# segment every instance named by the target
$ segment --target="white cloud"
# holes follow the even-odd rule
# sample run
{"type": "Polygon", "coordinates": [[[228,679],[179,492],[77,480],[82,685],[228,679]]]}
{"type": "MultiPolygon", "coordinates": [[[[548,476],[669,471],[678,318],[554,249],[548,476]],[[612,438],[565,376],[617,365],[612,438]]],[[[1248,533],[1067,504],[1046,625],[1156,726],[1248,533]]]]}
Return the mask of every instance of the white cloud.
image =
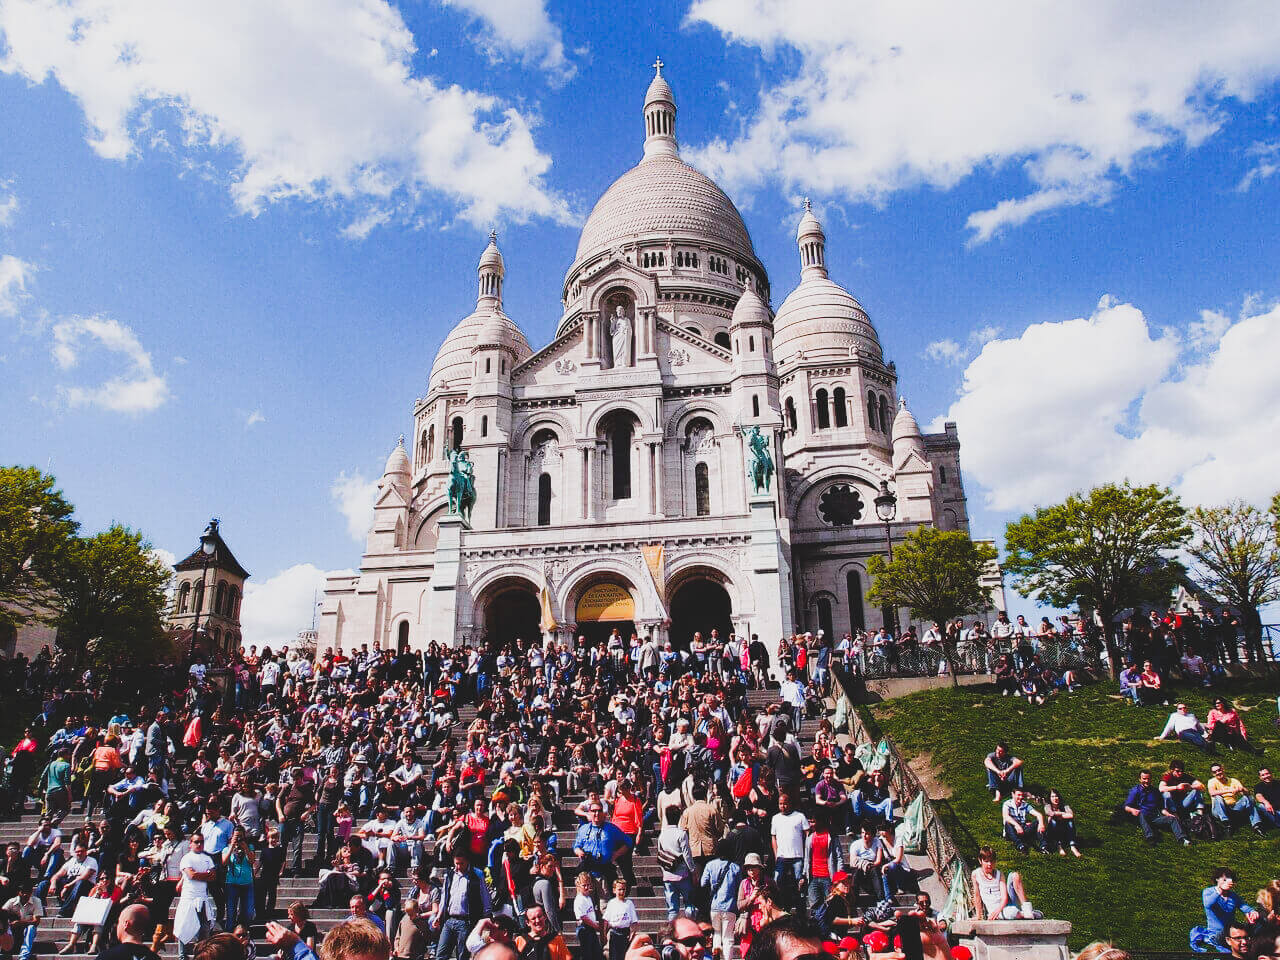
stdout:
{"type": "Polygon", "coordinates": [[[245,423],[246,429],[251,427],[256,424],[266,422],[266,418],[260,410],[253,410],[248,416],[245,423]]]}
{"type": "Polygon", "coordinates": [[[964,447],[966,470],[985,489],[988,506],[998,510],[1021,510],[1058,500],[1072,491],[1123,478],[1171,485],[1191,503],[1215,503],[1239,496],[1258,503],[1271,497],[1280,471],[1280,446],[1270,441],[1280,434],[1280,379],[1274,375],[1273,360],[1280,337],[1280,304],[1264,308],[1249,300],[1242,316],[1233,323],[1214,311],[1202,313],[1201,327],[1184,343],[1173,330],[1157,335],[1140,308],[1104,297],[1090,317],[1031,325],[1017,338],[991,341],[967,367],[958,397],[941,420],[956,420],[964,447]]]}
{"type": "Polygon", "coordinates": [[[372,231],[390,221],[392,214],[390,210],[375,207],[349,224],[341,231],[343,236],[349,239],[355,239],[362,240],[367,238],[372,231]]]}
{"type": "Polygon", "coordinates": [[[322,591],[326,577],[353,571],[324,571],[310,563],[301,563],[285,569],[264,582],[246,581],[241,613],[243,645],[268,646],[277,651],[284,645],[297,645],[297,632],[310,628],[317,594],[322,591]]]}
{"type": "Polygon", "coordinates": [[[355,210],[384,205],[393,195],[424,206],[449,197],[464,219],[485,227],[497,218],[571,220],[568,205],[543,182],[551,160],[533,143],[533,117],[494,97],[414,73],[415,38],[398,11],[385,0],[225,0],[219,3],[178,0],[159,4],[132,0],[8,0],[0,6],[0,69],[38,83],[51,78],[79,101],[88,125],[88,143],[103,157],[120,160],[146,149],[176,150],[183,165],[224,169],[235,204],[242,212],[256,214],[268,203],[289,199],[346,203],[355,210]]]}
{"type": "MultiPolygon", "coordinates": [[[[16,194],[6,191],[0,193],[0,226],[6,226],[10,224],[20,205],[16,194]]],[[[5,184],[0,184],[1,188],[5,184]]]]}
{"type": "MultiPolygon", "coordinates": [[[[68,318],[54,324],[52,356],[60,369],[68,371],[79,366],[85,354],[84,344],[87,339],[97,361],[103,354],[125,359],[127,370],[92,387],[78,386],[63,386],[60,391],[69,407],[95,406],[115,412],[142,413],[155,410],[169,399],[170,393],[165,376],[155,373],[150,355],[143,347],[132,329],[114,319],[98,316],[68,318]]],[[[119,366],[116,359],[111,365],[119,366]]]]}
{"type": "Polygon", "coordinates": [[[12,255],[2,255],[0,259],[0,315],[16,316],[21,303],[30,297],[26,292],[27,284],[37,271],[35,265],[12,255]]]}
{"type": "Polygon", "coordinates": [[[1253,165],[1237,184],[1237,191],[1246,192],[1256,183],[1269,178],[1280,172],[1280,140],[1267,142],[1255,142],[1245,153],[1251,158],[1253,165]]]}
{"type": "Polygon", "coordinates": [[[330,489],[331,498],[346,519],[348,532],[358,542],[364,543],[372,524],[374,502],[378,484],[378,480],[367,480],[360,471],[355,471],[349,475],[344,471],[332,483],[330,489]]]}
{"type": "Polygon", "coordinates": [[[567,59],[561,30],[551,20],[543,0],[441,0],[447,5],[462,9],[484,22],[485,32],[476,36],[477,45],[494,61],[511,55],[525,63],[545,69],[556,82],[564,82],[572,77],[577,68],[567,59]]]}
{"type": "Polygon", "coordinates": [[[1124,3],[1064,4],[1043,0],[929,5],[872,0],[851,7],[846,0],[694,0],[688,20],[710,25],[733,41],[758,48],[781,68],[796,64],[790,75],[762,86],[756,111],[736,135],[696,150],[697,161],[729,188],[750,189],[770,180],[813,193],[881,203],[893,192],[922,184],[947,190],[976,172],[1019,167],[1027,180],[1027,192],[971,214],[967,225],[975,243],[1064,205],[1104,202],[1135,165],[1178,143],[1196,147],[1226,122],[1230,103],[1250,99],[1280,75],[1280,20],[1269,0],[1240,0],[1222,5],[1181,2],[1161,7],[1159,17],[1144,6],[1124,3]]]}
{"type": "Polygon", "coordinates": [[[963,352],[961,347],[955,340],[946,338],[929,343],[924,350],[925,358],[935,361],[953,365],[957,365],[963,361],[963,352]]]}

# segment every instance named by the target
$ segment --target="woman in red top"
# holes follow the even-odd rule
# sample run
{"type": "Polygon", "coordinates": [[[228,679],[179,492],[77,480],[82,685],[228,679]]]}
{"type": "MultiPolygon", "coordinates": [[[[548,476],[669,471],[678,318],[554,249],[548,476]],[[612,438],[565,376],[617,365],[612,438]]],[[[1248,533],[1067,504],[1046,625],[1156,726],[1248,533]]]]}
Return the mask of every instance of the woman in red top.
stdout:
{"type": "Polygon", "coordinates": [[[627,850],[617,862],[619,869],[628,882],[629,887],[635,887],[635,880],[633,868],[633,851],[643,823],[645,805],[644,798],[635,791],[633,782],[630,776],[623,776],[618,782],[618,787],[614,802],[612,822],[625,836],[627,843],[627,850]]]}
{"type": "Polygon", "coordinates": [[[483,870],[487,863],[489,836],[491,821],[486,810],[487,803],[483,797],[477,797],[474,801],[472,810],[463,818],[465,827],[468,832],[468,850],[472,864],[476,868],[483,870]]]}
{"type": "Polygon", "coordinates": [[[814,816],[814,828],[807,838],[805,844],[805,861],[804,866],[807,889],[806,895],[810,916],[830,895],[833,875],[844,867],[843,851],[838,838],[831,833],[831,812],[827,809],[819,809],[814,816]]]}
{"type": "Polygon", "coordinates": [[[1255,749],[1248,739],[1246,729],[1240,716],[1232,704],[1221,697],[1214,700],[1214,707],[1209,711],[1206,721],[1210,742],[1216,744],[1224,744],[1233,749],[1237,747],[1251,752],[1262,753],[1261,749],[1255,749]]]}

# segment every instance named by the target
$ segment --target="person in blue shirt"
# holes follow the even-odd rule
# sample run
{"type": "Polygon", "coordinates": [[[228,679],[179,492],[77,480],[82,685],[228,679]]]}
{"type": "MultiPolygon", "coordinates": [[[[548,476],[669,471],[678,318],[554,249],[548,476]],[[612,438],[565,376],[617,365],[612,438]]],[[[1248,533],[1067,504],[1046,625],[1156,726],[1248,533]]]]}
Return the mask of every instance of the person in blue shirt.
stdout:
{"type": "Polygon", "coordinates": [[[1196,952],[1210,952],[1231,953],[1225,939],[1227,927],[1233,925],[1237,911],[1241,911],[1250,925],[1258,919],[1257,911],[1248,906],[1234,890],[1235,874],[1230,868],[1220,867],[1213,872],[1213,885],[1203,889],[1202,899],[1206,920],[1206,925],[1192,928],[1190,936],[1190,946],[1196,952]]]}
{"type": "Polygon", "coordinates": [[[610,883],[616,878],[616,861],[631,850],[623,833],[616,825],[605,821],[602,804],[593,801],[588,808],[588,822],[579,827],[574,840],[574,852],[581,860],[580,869],[586,870],[610,883]]]}
{"type": "Polygon", "coordinates": [[[713,951],[719,951],[724,958],[729,956],[734,940],[734,926],[736,921],[738,889],[742,874],[741,868],[737,863],[724,858],[722,850],[717,849],[716,856],[704,865],[700,881],[701,887],[708,891],[710,916],[713,929],[713,951]]]}
{"type": "Polygon", "coordinates": [[[1123,807],[1124,813],[1137,820],[1147,841],[1154,844],[1157,840],[1156,831],[1162,827],[1171,830],[1175,839],[1187,847],[1191,844],[1179,816],[1165,807],[1163,799],[1157,789],[1152,786],[1152,779],[1150,771],[1142,771],[1139,776],[1139,782],[1129,791],[1123,807]]]}

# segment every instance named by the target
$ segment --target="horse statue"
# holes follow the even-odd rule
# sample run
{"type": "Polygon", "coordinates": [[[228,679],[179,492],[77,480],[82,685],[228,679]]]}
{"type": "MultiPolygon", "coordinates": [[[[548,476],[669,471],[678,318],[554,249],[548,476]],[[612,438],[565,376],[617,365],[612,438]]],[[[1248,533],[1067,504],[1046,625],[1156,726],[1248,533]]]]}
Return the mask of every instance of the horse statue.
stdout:
{"type": "Polygon", "coordinates": [[[770,444],[769,438],[763,433],[757,425],[752,425],[743,432],[750,455],[747,462],[746,475],[753,485],[753,494],[769,493],[775,469],[774,463],[769,450],[770,444]]]}
{"type": "Polygon", "coordinates": [[[459,448],[448,451],[451,470],[448,491],[448,512],[452,515],[460,515],[466,523],[470,524],[472,510],[476,501],[476,493],[474,479],[474,467],[466,451],[459,448]]]}

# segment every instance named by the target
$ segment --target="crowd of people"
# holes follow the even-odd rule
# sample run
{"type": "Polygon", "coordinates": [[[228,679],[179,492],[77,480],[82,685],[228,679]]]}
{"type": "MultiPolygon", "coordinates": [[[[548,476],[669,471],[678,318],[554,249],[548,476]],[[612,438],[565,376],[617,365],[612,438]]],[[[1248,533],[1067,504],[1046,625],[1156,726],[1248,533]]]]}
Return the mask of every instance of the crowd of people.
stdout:
{"type": "Polygon", "coordinates": [[[510,943],[529,960],[567,960],[571,953],[582,960],[642,960],[641,922],[633,897],[636,886],[662,888],[668,925],[647,946],[680,944],[705,957],[744,956],[771,923],[818,931],[827,951],[847,957],[893,953],[895,937],[940,959],[951,956],[944,930],[894,834],[900,810],[883,771],[864,771],[851,744],[841,747],[819,704],[830,683],[831,644],[819,634],[786,638],[771,665],[762,645],[710,632],[681,649],[615,634],[596,643],[391,651],[323,652],[316,658],[249,647],[220,662],[195,656],[188,671],[156,671],[147,688],[113,701],[90,690],[113,689],[114,680],[73,673],[54,656],[4,665],[13,685],[40,700],[40,710],[10,754],[6,781],[15,809],[38,805],[43,818],[22,844],[10,844],[0,876],[0,902],[16,956],[30,960],[41,920],[51,913],[78,918],[63,953],[111,948],[127,915],[134,932],[145,907],[151,952],[175,939],[181,960],[197,957],[210,941],[254,957],[253,925],[267,919],[282,956],[323,946],[312,917],[320,910],[350,911],[346,920],[383,930],[390,955],[407,960],[474,956],[490,942],[510,943]],[[302,878],[311,896],[278,905],[281,878],[302,878]],[[747,696],[771,674],[781,677],[756,709],[747,696]],[[107,904],[91,923],[76,913],[82,899],[107,904]],[[637,851],[657,859],[648,876],[636,868],[637,851]],[[811,744],[799,735],[806,717],[818,725],[811,744]],[[72,829],[65,817],[83,812],[85,823],[72,829]]]}

